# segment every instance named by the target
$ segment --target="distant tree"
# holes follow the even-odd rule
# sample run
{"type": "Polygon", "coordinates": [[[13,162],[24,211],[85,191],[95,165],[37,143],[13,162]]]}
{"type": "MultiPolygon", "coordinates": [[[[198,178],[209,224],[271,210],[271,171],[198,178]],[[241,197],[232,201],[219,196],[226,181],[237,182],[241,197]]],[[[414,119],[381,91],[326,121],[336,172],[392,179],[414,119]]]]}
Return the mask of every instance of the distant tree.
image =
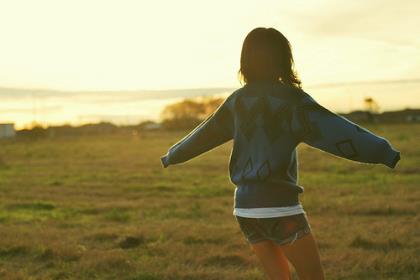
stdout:
{"type": "Polygon", "coordinates": [[[207,97],[202,97],[200,98],[189,98],[182,100],[182,101],[167,105],[162,111],[160,115],[162,122],[162,127],[169,129],[184,129],[193,127],[197,125],[221,105],[225,98],[207,97]]]}
{"type": "Polygon", "coordinates": [[[378,113],[379,111],[379,106],[376,101],[372,98],[370,97],[368,97],[364,99],[365,106],[367,110],[368,111],[372,113],[378,113]]]}
{"type": "Polygon", "coordinates": [[[370,122],[374,122],[375,120],[374,114],[377,114],[379,111],[379,106],[376,101],[372,98],[370,97],[368,97],[364,99],[365,106],[368,117],[368,119],[370,122]]]}

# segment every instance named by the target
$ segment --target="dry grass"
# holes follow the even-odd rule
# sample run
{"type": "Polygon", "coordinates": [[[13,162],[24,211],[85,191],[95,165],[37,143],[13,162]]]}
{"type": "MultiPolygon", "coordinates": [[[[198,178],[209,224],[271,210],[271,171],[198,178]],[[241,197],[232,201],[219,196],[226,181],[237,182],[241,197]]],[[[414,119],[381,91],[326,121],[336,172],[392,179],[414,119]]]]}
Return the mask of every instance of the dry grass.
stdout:
{"type": "MultiPolygon", "coordinates": [[[[232,213],[234,187],[228,180],[228,162],[231,142],[186,163],[162,169],[159,157],[165,153],[168,147],[183,137],[189,131],[181,132],[150,132],[139,135],[113,135],[98,137],[91,136],[43,139],[32,141],[0,141],[0,279],[125,279],[129,280],[186,279],[255,279],[265,279],[262,269],[251,249],[243,237],[232,213]]],[[[401,152],[402,159],[394,171],[384,166],[354,163],[316,150],[303,144],[299,145],[300,183],[306,188],[301,198],[320,248],[322,261],[328,279],[420,279],[420,230],[418,226],[420,221],[420,152],[419,147],[420,125],[366,126],[371,130],[389,139],[401,152]]]]}

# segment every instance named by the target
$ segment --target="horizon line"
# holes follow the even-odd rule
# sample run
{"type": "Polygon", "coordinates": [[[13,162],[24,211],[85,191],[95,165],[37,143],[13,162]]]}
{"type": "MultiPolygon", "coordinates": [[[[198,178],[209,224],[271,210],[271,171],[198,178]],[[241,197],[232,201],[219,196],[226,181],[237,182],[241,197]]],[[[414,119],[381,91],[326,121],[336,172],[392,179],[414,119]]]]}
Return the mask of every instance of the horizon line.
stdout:
{"type": "MultiPolygon", "coordinates": [[[[13,124],[16,131],[23,130],[32,130],[35,126],[39,125],[45,129],[55,127],[69,126],[75,128],[87,125],[110,124],[118,127],[133,126],[137,126],[145,122],[162,123],[161,120],[156,120],[148,118],[145,118],[140,121],[134,124],[124,124],[120,123],[110,120],[102,120],[95,122],[81,122],[77,124],[65,121],[58,124],[54,124],[46,122],[33,121],[30,123],[26,123],[24,127],[20,128],[16,128],[16,122],[10,122],[0,123],[1,124],[13,124]]],[[[403,112],[408,110],[411,111],[416,111],[420,110],[420,107],[405,107],[400,109],[383,111],[371,114],[376,115],[381,115],[385,113],[390,113],[403,112]]],[[[365,113],[370,112],[367,110],[363,110],[358,109],[347,112],[336,111],[336,114],[344,116],[362,112],[365,113]]],[[[404,123],[411,123],[411,122],[406,122],[404,123]]],[[[418,122],[412,122],[413,124],[418,122]]]]}

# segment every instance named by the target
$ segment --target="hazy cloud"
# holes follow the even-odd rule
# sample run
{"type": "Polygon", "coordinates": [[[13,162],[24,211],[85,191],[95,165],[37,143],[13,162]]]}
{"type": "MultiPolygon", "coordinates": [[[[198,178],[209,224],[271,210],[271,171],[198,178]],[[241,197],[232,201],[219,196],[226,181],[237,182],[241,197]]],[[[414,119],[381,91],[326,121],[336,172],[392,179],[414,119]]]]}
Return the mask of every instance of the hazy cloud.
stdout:
{"type": "Polygon", "coordinates": [[[358,0],[356,1],[324,1],[316,6],[311,6],[305,10],[303,9],[299,11],[295,10],[289,18],[305,35],[312,37],[326,36],[341,37],[349,37],[380,41],[387,43],[408,46],[420,47],[420,39],[418,35],[418,26],[420,26],[420,1],[413,0],[401,1],[381,0],[383,1],[376,0],[366,1],[358,0]]]}

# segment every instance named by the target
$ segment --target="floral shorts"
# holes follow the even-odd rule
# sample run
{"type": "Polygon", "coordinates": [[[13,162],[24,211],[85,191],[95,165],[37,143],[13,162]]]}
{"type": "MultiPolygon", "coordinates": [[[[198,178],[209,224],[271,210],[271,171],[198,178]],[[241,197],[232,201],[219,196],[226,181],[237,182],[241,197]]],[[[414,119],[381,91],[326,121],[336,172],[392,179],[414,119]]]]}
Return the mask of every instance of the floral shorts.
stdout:
{"type": "Polygon", "coordinates": [[[252,218],[237,216],[235,217],[239,224],[241,231],[250,244],[269,239],[280,245],[291,244],[299,238],[311,232],[311,227],[304,212],[296,215],[278,217],[268,218],[252,218]]]}

